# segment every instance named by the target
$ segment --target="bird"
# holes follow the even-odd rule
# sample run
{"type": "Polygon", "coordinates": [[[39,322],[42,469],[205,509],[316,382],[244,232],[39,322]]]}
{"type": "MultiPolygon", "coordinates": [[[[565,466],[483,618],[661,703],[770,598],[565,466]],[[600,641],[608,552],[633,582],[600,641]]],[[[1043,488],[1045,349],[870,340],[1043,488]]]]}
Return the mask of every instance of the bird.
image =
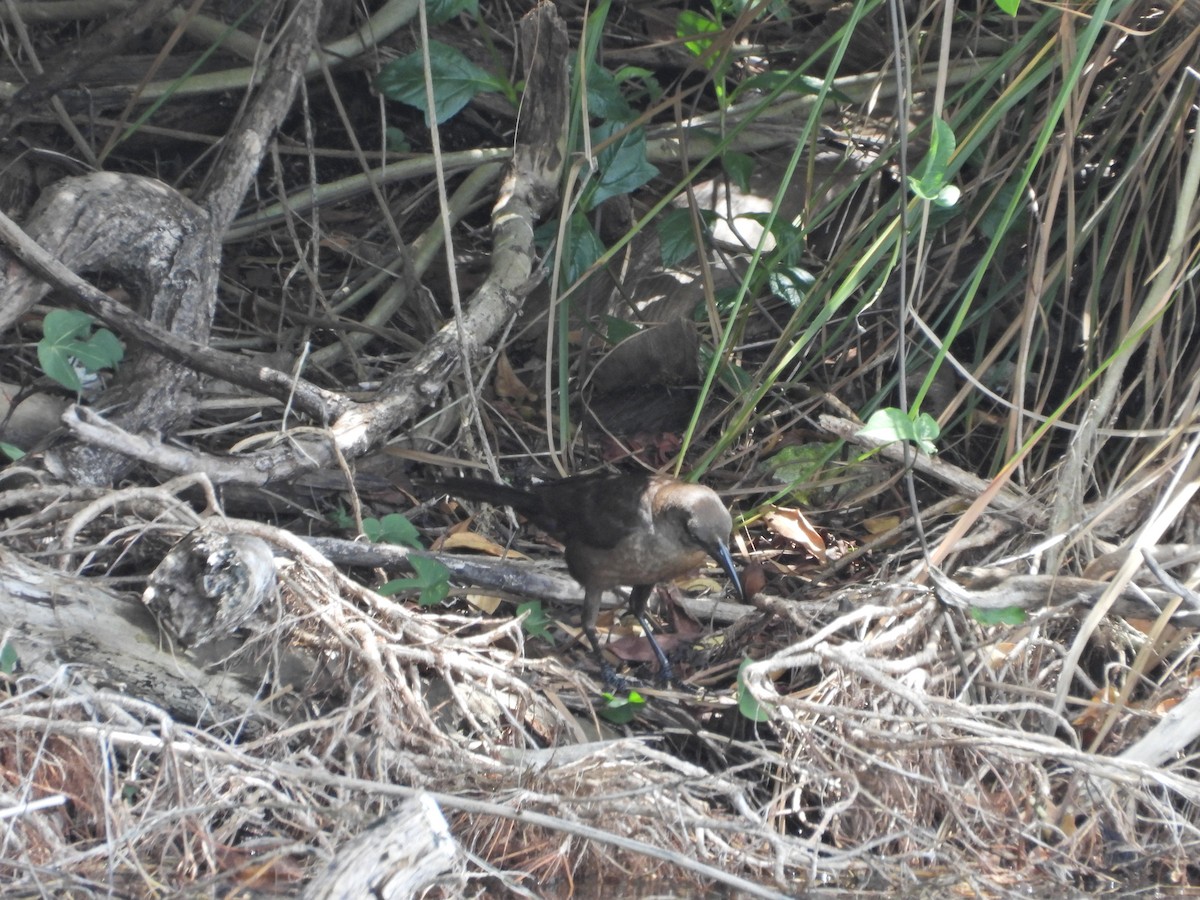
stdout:
{"type": "Polygon", "coordinates": [[[703,485],[660,474],[599,473],[573,476],[536,484],[525,490],[485,479],[451,477],[434,482],[438,489],[459,498],[510,507],[563,544],[568,571],[584,588],[582,626],[607,684],[620,686],[623,682],[603,657],[596,626],[603,592],[623,585],[631,588],[628,605],[649,640],[659,666],[659,681],[666,683],[673,681],[673,669],[646,620],[646,604],[654,586],[696,570],[708,556],[717,561],[728,575],[739,598],[744,601],[744,593],[729,550],[733,517],[717,493],[703,485]]]}

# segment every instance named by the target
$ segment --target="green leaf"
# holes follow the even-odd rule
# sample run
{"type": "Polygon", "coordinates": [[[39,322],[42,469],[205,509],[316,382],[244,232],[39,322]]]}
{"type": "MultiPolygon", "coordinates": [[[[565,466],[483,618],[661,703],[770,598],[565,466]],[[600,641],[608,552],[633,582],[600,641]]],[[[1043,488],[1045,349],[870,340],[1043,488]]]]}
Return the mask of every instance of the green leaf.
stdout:
{"type": "Polygon", "coordinates": [[[438,561],[422,557],[410,556],[408,560],[415,573],[415,577],[394,579],[378,588],[378,593],[385,596],[390,596],[403,591],[419,590],[418,604],[423,607],[435,605],[443,601],[449,593],[450,571],[438,561]]]}
{"type": "MultiPolygon", "coordinates": [[[[1014,194],[1018,192],[1018,187],[1014,184],[1007,182],[1000,187],[979,219],[979,230],[982,235],[990,240],[995,238],[1004,218],[1005,211],[1012,201],[1014,194]]],[[[1015,214],[1008,226],[1009,230],[1019,233],[1026,224],[1027,203],[1022,202],[1017,205],[1015,214]]]]}
{"type": "Polygon", "coordinates": [[[12,676],[15,672],[20,659],[14,646],[8,642],[0,644],[0,673],[12,676]]]}
{"type": "Polygon", "coordinates": [[[938,196],[943,186],[939,179],[932,177],[927,177],[922,179],[918,179],[914,176],[910,175],[908,179],[910,189],[914,195],[923,200],[932,201],[938,196]]]}
{"type": "Polygon", "coordinates": [[[936,441],[940,434],[940,429],[936,421],[927,413],[920,413],[915,420],[898,408],[886,408],[874,412],[865,425],[858,433],[884,443],[890,443],[898,441],[909,441],[918,445],[921,450],[929,454],[936,453],[936,441]]]}
{"type": "Polygon", "coordinates": [[[40,341],[37,348],[39,364],[43,372],[50,378],[69,390],[76,392],[82,390],[82,383],[77,372],[71,364],[69,355],[60,348],[46,345],[40,341]]]}
{"type": "Polygon", "coordinates": [[[601,66],[596,65],[589,68],[587,87],[588,111],[590,116],[603,120],[626,122],[634,117],[632,109],[620,90],[617,79],[601,66]]]}
{"type": "Polygon", "coordinates": [[[835,445],[817,442],[786,446],[762,464],[770,474],[771,480],[778,483],[789,485],[796,500],[807,506],[810,502],[809,494],[802,489],[806,485],[815,482],[835,451],[835,445]]]}
{"type": "Polygon", "coordinates": [[[704,14],[687,10],[678,13],[676,20],[676,36],[680,38],[694,38],[683,42],[685,47],[696,56],[703,56],[713,43],[712,39],[697,37],[701,35],[716,33],[722,31],[722,26],[704,14]]]}
{"type": "Polygon", "coordinates": [[[782,267],[772,271],[767,280],[773,294],[783,300],[794,309],[798,309],[803,302],[808,292],[816,282],[815,276],[806,270],[798,267],[782,267]]]}
{"type": "Polygon", "coordinates": [[[645,83],[652,81],[656,81],[652,70],[646,68],[633,65],[626,65],[617,70],[614,77],[618,83],[622,83],[636,79],[641,80],[645,83]]]}
{"type": "Polygon", "coordinates": [[[691,213],[686,209],[673,209],[658,217],[656,227],[660,241],[660,249],[661,261],[664,268],[670,268],[691,257],[696,251],[696,244],[692,224],[691,213]]]}
{"type": "Polygon", "coordinates": [[[407,153],[412,152],[412,145],[404,131],[398,127],[389,125],[385,130],[385,135],[387,150],[393,153],[407,153]]]}
{"type": "Polygon", "coordinates": [[[94,323],[93,317],[79,310],[56,309],[47,313],[43,321],[43,340],[56,344],[63,343],[86,335],[94,323]]]}
{"type": "Polygon", "coordinates": [[[627,65],[617,70],[614,77],[618,84],[623,84],[628,81],[639,80],[643,83],[645,94],[649,96],[650,100],[657,103],[664,91],[651,70],[637,66],[627,65]]]}
{"type": "Polygon", "coordinates": [[[614,316],[605,316],[606,328],[606,339],[610,344],[615,345],[641,331],[637,324],[614,316]]]}
{"type": "Polygon", "coordinates": [[[995,0],[997,6],[1004,12],[1011,16],[1016,16],[1019,9],[1019,4],[1020,0],[995,0]]]}
{"type": "MultiPolygon", "coordinates": [[[[645,135],[643,128],[630,129],[598,155],[599,178],[593,184],[585,203],[585,210],[593,209],[606,199],[633,191],[645,184],[659,173],[658,169],[647,161],[645,135]]],[[[592,143],[598,144],[623,130],[625,126],[615,122],[606,122],[592,130],[592,143]]]]}
{"type": "MultiPolygon", "coordinates": [[[[440,125],[459,111],[479,93],[502,91],[503,86],[499,79],[474,64],[455,48],[436,41],[429,41],[431,79],[437,113],[436,120],[440,125]]],[[[377,77],[377,87],[387,97],[415,107],[424,112],[426,125],[430,124],[425,85],[424,63],[419,50],[391,62],[377,77]]]]}
{"type": "Polygon", "coordinates": [[[426,0],[426,10],[429,23],[434,25],[444,23],[461,14],[466,13],[473,18],[478,18],[478,0],[426,0]]]}
{"type": "MultiPolygon", "coordinates": [[[[755,387],[756,383],[754,377],[742,367],[728,361],[727,357],[721,360],[718,365],[718,377],[722,385],[735,396],[749,392],[755,387]]],[[[702,344],[700,348],[700,354],[702,370],[707,370],[712,363],[714,354],[711,348],[706,345],[702,344]]],[[[717,308],[722,308],[719,302],[717,308]]],[[[737,287],[730,290],[736,291],[737,287]]]]}
{"type": "Polygon", "coordinates": [[[935,419],[927,413],[920,413],[916,418],[913,424],[914,434],[914,440],[923,451],[931,455],[937,452],[936,442],[940,435],[940,427],[935,419]]]}
{"type": "Polygon", "coordinates": [[[983,608],[973,607],[969,610],[972,617],[979,623],[986,626],[999,625],[1018,626],[1024,624],[1029,617],[1023,608],[1016,606],[998,608],[983,608]]]}
{"type": "Polygon", "coordinates": [[[435,605],[445,600],[449,592],[450,584],[450,570],[438,561],[422,557],[413,557],[410,561],[421,583],[421,591],[418,602],[423,607],[435,605]]]}
{"type": "Polygon", "coordinates": [[[343,508],[339,506],[328,514],[330,519],[335,526],[341,529],[346,530],[354,528],[355,522],[352,516],[343,508]]]}
{"type": "Polygon", "coordinates": [[[522,624],[525,632],[531,636],[545,639],[552,644],[556,642],[550,630],[553,620],[545,613],[541,601],[534,600],[519,604],[517,608],[517,615],[528,613],[522,624]]]}
{"type": "Polygon", "coordinates": [[[646,703],[646,699],[635,691],[630,691],[628,697],[620,697],[608,692],[602,693],[605,703],[596,711],[600,717],[614,724],[626,724],[635,719],[646,703]]]}
{"type": "MultiPolygon", "coordinates": [[[[956,147],[956,139],[950,126],[940,118],[934,120],[929,152],[908,177],[911,192],[921,199],[929,201],[938,201],[948,182],[948,163],[956,147]]],[[[949,205],[957,201],[956,197],[949,205]]]]}
{"type": "Polygon", "coordinates": [[[956,138],[950,125],[941,118],[933,119],[933,129],[929,157],[932,169],[944,174],[957,145],[956,138]]]}
{"type": "Polygon", "coordinates": [[[0,453],[6,456],[13,461],[19,460],[25,456],[25,452],[18,447],[12,444],[6,442],[0,441],[0,453]]]}
{"type": "Polygon", "coordinates": [[[68,342],[64,345],[66,349],[86,371],[91,372],[114,367],[123,359],[124,348],[115,334],[107,329],[100,329],[88,339],[68,342]]]}
{"type": "Polygon", "coordinates": [[[770,707],[759,703],[747,688],[744,681],[744,669],[754,661],[747,656],[739,666],[737,682],[737,697],[739,710],[744,717],[755,722],[764,722],[770,719],[770,707]]]}
{"type": "MultiPolygon", "coordinates": [[[[733,313],[736,300],[741,288],[735,284],[715,290],[714,299],[718,310],[723,316],[733,313]]],[[[694,312],[695,318],[699,321],[707,321],[707,311],[702,300],[698,300],[694,312]]]]}
{"type": "Polygon", "coordinates": [[[567,285],[575,284],[604,253],[605,247],[584,215],[576,211],[569,220],[563,256],[563,265],[567,285]]]}
{"type": "Polygon", "coordinates": [[[911,439],[913,430],[912,421],[903,411],[897,408],[884,408],[873,413],[858,434],[870,437],[878,441],[889,443],[911,439]]]}
{"type": "Polygon", "coordinates": [[[89,338],[84,338],[91,329],[94,321],[90,315],[76,310],[52,310],[43,319],[43,336],[37,346],[39,364],[47,376],[72,391],[78,391],[83,387],[78,368],[90,373],[114,366],[123,356],[123,346],[111,331],[100,329],[89,338]]]}
{"type": "Polygon", "coordinates": [[[374,518],[363,519],[363,531],[367,538],[374,543],[382,542],[422,549],[418,531],[409,519],[401,514],[393,513],[384,516],[382,520],[374,518]]]}
{"type": "Polygon", "coordinates": [[[750,192],[750,179],[755,166],[754,159],[750,155],[736,151],[726,150],[721,156],[720,161],[725,172],[739,189],[744,192],[750,192]]]}

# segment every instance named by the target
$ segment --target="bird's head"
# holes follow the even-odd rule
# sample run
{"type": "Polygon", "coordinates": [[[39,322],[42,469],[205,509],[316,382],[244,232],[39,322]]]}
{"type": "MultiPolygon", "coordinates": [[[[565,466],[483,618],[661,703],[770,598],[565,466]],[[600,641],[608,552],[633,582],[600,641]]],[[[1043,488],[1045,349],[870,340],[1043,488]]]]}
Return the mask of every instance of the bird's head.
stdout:
{"type": "Polygon", "coordinates": [[[729,544],[733,526],[732,517],[728,509],[718,495],[708,487],[695,484],[679,484],[677,495],[670,498],[671,502],[683,515],[685,531],[690,540],[719,563],[731,580],[739,599],[745,600],[743,589],[730,553],[729,544]]]}

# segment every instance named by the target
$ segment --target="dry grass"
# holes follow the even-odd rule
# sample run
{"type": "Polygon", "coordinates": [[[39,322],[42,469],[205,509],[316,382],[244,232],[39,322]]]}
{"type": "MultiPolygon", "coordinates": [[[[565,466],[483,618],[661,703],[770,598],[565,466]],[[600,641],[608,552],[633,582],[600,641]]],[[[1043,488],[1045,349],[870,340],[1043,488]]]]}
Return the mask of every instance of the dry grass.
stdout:
{"type": "MultiPolygon", "coordinates": [[[[1117,602],[1128,584],[1164,587],[1143,565],[1142,549],[1200,543],[1195,501],[1200,380],[1194,271],[1197,255],[1196,31],[1187,12],[1146,3],[1106,6],[1107,26],[1068,10],[1028,6],[1013,20],[989,9],[957,11],[943,41],[941,6],[908,8],[908,61],[918,75],[910,109],[896,103],[887,9],[879,7],[813,69],[822,78],[837,55],[838,99],[810,118],[805,103],[715,108],[712,63],[690,65],[655,9],[615,8],[605,26],[605,63],[653,66],[665,102],[644,101],[653,150],[696,116],[736,132],[729,146],[753,152],[799,195],[799,254],[724,251],[687,274],[714,374],[674,464],[698,470],[737,501],[743,553],[765,571],[766,595],[737,622],[706,623],[721,638],[683,655],[707,693],[658,692],[630,726],[603,724],[579,647],[550,650],[506,615],[484,616],[459,592],[437,613],[373,593],[382,573],[338,570],[298,545],[295,535],[345,533],[339,518],[407,510],[432,539],[449,521],[405,491],[419,466],[495,456],[503,472],[587,468],[612,451],[587,444],[570,400],[603,343],[597,310],[637,317],[606,288],[576,289],[549,275],[564,302],[548,322],[542,295],[394,446],[325,479],[222,494],[223,513],[255,520],[283,554],[278,616],[226,662],[262,673],[258,701],[240,720],[183,721],[70,661],[52,676],[10,675],[0,697],[0,876],[24,895],[222,893],[239,888],[291,894],[344,843],[416,790],[433,793],[467,854],[429,896],[685,894],[723,882],[767,897],[821,888],[1002,896],[1051,891],[1194,887],[1200,880],[1200,744],[1194,734],[1200,669],[1191,562],[1174,568],[1183,616],[1131,614],[1117,602]],[[927,564],[1000,566],[1017,575],[1083,576],[1114,587],[1062,596],[1047,586],[1021,625],[983,625],[930,582],[927,564]],[[921,467],[908,485],[903,456],[868,455],[828,424],[899,404],[902,396],[940,421],[939,471],[921,467]],[[952,123],[960,150],[951,171],[964,199],[953,215],[907,203],[895,123],[908,116],[907,169],[921,159],[932,114],[952,123]],[[833,554],[820,564],[757,518],[762,499],[798,506],[800,496],[833,554]],[[816,282],[796,307],[773,295],[764,275],[790,264],[811,270],[816,282]],[[770,475],[781,449],[819,446],[822,459],[796,483],[770,475]],[[718,297],[727,263],[742,295],[718,297]],[[738,697],[765,713],[757,723],[739,712],[738,697]]],[[[335,391],[368,389],[404,366],[488,267],[487,217],[516,112],[489,98],[442,130],[455,262],[446,264],[429,141],[415,114],[391,107],[384,123],[360,73],[340,71],[310,82],[307,112],[273,151],[225,249],[215,345],[300,359],[307,377],[335,391]],[[414,171],[372,188],[361,173],[377,165],[384,126],[400,123],[418,144],[414,171]],[[303,192],[342,179],[346,192],[310,210],[303,192]]],[[[3,541],[27,554],[54,549],[69,522],[80,574],[140,579],[194,518],[160,495],[107,497],[20,480],[9,470],[3,541]]],[[[848,11],[725,20],[731,84],[758,70],[798,67],[848,16],[848,11]]],[[[181,99],[171,128],[152,120],[106,162],[193,189],[222,123],[191,127],[181,99]]],[[[280,406],[212,384],[184,441],[215,453],[256,446],[292,426],[280,406]]],[[[636,194],[608,267],[633,285],[648,257],[637,222],[682,180],[703,175],[693,157],[636,194]]],[[[483,22],[452,21],[435,32],[507,72],[517,8],[484,3],[483,22]]],[[[368,68],[415,45],[415,30],[359,59],[368,68]]],[[[33,368],[31,341],[9,337],[15,368],[33,368]]],[[[577,42],[583,11],[562,3],[577,42]]]]}

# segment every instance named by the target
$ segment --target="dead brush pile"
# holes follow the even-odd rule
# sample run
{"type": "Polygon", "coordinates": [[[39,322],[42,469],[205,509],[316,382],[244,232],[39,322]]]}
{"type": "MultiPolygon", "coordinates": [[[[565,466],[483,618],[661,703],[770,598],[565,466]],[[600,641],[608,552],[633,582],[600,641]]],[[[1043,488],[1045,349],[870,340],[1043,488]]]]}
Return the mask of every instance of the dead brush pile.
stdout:
{"type": "Polygon", "coordinates": [[[0,4],[0,341],[0,646],[0,873],[7,895],[684,896],[707,890],[780,898],[817,890],[994,895],[1194,886],[1200,882],[1200,518],[1200,362],[1194,270],[1200,249],[1200,149],[1192,6],[1102,1],[1089,9],[786,4],[366,3],[145,3],[0,4]],[[581,594],[546,536],[483,507],[453,503],[427,487],[448,470],[521,480],[599,469],[693,473],[734,510],[734,555],[750,602],[728,603],[716,568],[659,593],[653,622],[683,683],[658,685],[646,640],[620,615],[602,614],[607,653],[642,695],[607,697],[574,625],[581,594]]]}

